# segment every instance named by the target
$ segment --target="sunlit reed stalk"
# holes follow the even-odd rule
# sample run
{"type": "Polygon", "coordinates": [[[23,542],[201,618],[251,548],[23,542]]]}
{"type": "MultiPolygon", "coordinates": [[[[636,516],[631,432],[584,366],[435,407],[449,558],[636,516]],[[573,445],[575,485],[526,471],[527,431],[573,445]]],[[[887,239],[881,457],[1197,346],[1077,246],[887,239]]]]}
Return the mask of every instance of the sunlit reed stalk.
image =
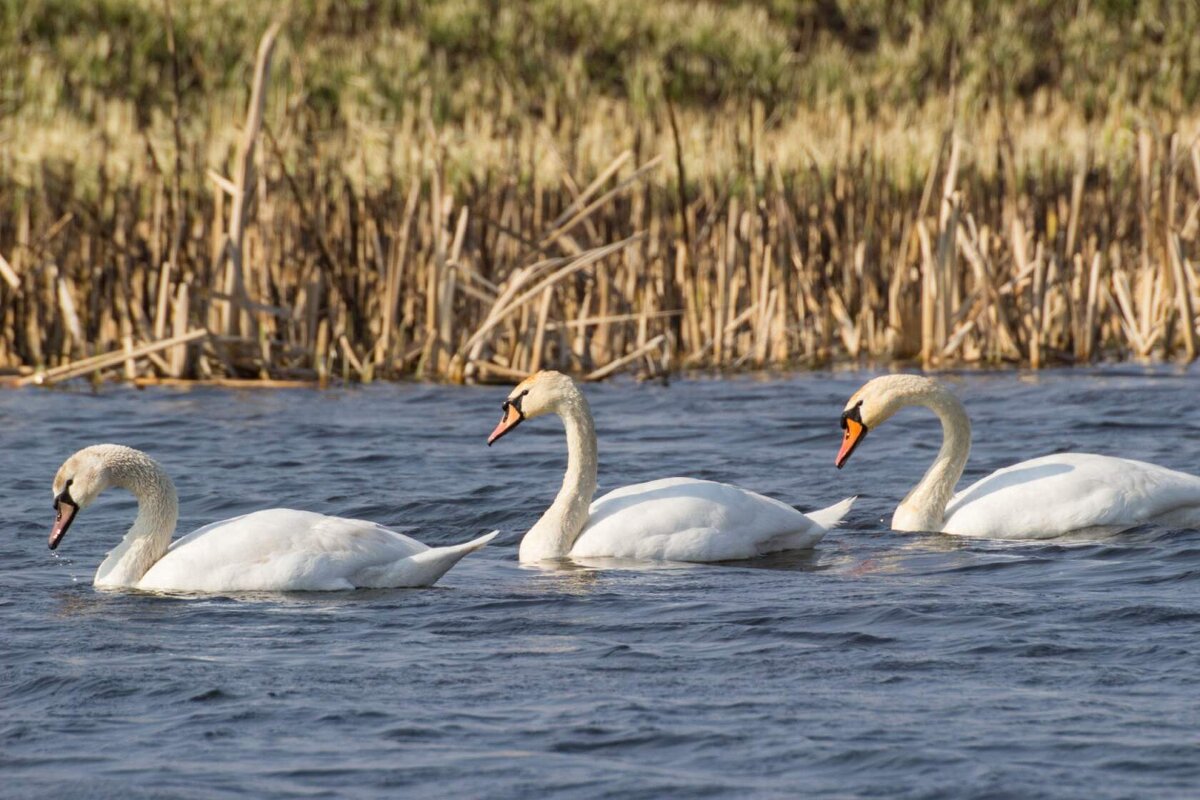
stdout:
{"type": "MultiPolygon", "coordinates": [[[[289,382],[367,381],[411,375],[455,381],[511,381],[539,368],[556,368],[597,380],[627,369],[654,376],[670,366],[725,369],[903,362],[934,368],[968,364],[1027,364],[1034,368],[1102,359],[1195,359],[1200,141],[1140,130],[1123,159],[1077,153],[1070,168],[1023,176],[1012,169],[986,171],[979,164],[1013,162],[1011,151],[981,152],[968,131],[949,128],[915,186],[900,179],[885,152],[844,152],[823,170],[789,166],[753,144],[744,173],[685,175],[680,120],[669,105],[661,117],[667,152],[624,151],[585,175],[563,170],[556,183],[528,162],[482,181],[447,182],[443,146],[432,118],[415,135],[432,156],[402,182],[370,187],[350,179],[354,164],[328,160],[288,135],[288,122],[263,119],[277,25],[261,41],[232,178],[209,171],[177,134],[171,173],[148,139],[146,169],[102,178],[96,196],[85,199],[67,182],[48,179],[18,193],[14,217],[0,224],[0,367],[19,383],[50,383],[84,375],[147,382],[189,379],[289,382]],[[181,190],[178,169],[207,175],[207,189],[181,190]]],[[[536,131],[519,132],[512,153],[533,153],[536,131]]]]}

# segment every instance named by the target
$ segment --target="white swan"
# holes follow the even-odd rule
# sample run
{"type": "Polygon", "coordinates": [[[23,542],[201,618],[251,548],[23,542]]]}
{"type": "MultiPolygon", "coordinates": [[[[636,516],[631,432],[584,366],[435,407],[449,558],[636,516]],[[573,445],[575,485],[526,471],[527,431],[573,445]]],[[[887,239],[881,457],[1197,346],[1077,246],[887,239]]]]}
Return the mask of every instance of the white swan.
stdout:
{"type": "Polygon", "coordinates": [[[916,405],[931,408],[943,424],[943,443],[933,464],[897,508],[892,519],[893,530],[941,532],[963,536],[1014,539],[1043,539],[1074,532],[1113,533],[1150,522],[1173,527],[1200,527],[1200,477],[1135,460],[1093,454],[1067,453],[1039,457],[1001,469],[954,495],[970,452],[971,428],[963,404],[936,380],[914,375],[888,375],[870,380],[851,397],[840,417],[845,436],[834,464],[840,469],[868,433],[904,407],[916,405]]]}
{"type": "Polygon", "coordinates": [[[434,583],[465,555],[482,547],[498,534],[492,533],[460,545],[433,548],[374,523],[287,509],[270,509],[211,524],[171,543],[178,515],[176,488],[162,467],[145,453],[122,445],[104,444],[83,448],[68,459],[57,472],[53,485],[57,515],[49,540],[49,548],[56,549],[79,512],[88,507],[107,487],[127,488],[138,500],[138,517],[122,541],[101,564],[93,581],[96,587],[189,592],[314,591],[426,586],[434,583]]]}
{"type": "Polygon", "coordinates": [[[808,516],[779,501],[727,484],[684,478],[669,478],[620,488],[592,502],[597,480],[597,443],[590,406],[572,379],[558,372],[541,371],[519,384],[502,405],[503,418],[487,440],[490,445],[526,419],[554,412],[564,421],[568,448],[568,464],[563,484],[554,502],[520,542],[519,561],[532,562],[566,557],[707,562],[754,558],[771,552],[812,548],[847,513],[853,502],[853,497],[808,516]]]}

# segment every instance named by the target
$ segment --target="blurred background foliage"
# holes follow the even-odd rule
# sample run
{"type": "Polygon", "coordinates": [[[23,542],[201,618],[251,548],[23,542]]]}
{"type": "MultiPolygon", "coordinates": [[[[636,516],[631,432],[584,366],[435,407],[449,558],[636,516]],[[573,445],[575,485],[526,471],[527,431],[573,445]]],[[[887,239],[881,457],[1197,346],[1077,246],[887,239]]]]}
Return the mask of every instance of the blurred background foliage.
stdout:
{"type": "MultiPolygon", "coordinates": [[[[440,130],[464,128],[456,165],[465,175],[495,166],[480,138],[502,139],[531,120],[575,132],[611,119],[616,153],[641,119],[662,127],[664,98],[676,104],[697,141],[707,138],[704,128],[760,108],[768,127],[806,114],[849,119],[860,129],[887,115],[902,127],[956,116],[967,127],[988,115],[1057,114],[1082,125],[1172,124],[1200,102],[1200,4],[1192,0],[1017,0],[1010,2],[903,0],[761,0],[718,2],[615,0],[306,0],[289,4],[199,0],[173,4],[179,64],[179,100],[189,141],[214,146],[208,157],[220,163],[246,101],[257,41],[273,19],[286,19],[285,38],[273,85],[272,118],[304,132],[305,141],[351,135],[357,150],[396,147],[429,123],[440,130]],[[486,117],[486,132],[467,123],[486,117]]],[[[55,158],[81,164],[116,156],[125,140],[166,136],[174,86],[164,0],[0,0],[0,146],[12,171],[55,158]]],[[[690,155],[700,173],[709,168],[702,150],[690,155]]],[[[378,177],[389,170],[382,164],[361,171],[378,177]]],[[[819,131],[811,144],[821,150],[819,131]]]]}

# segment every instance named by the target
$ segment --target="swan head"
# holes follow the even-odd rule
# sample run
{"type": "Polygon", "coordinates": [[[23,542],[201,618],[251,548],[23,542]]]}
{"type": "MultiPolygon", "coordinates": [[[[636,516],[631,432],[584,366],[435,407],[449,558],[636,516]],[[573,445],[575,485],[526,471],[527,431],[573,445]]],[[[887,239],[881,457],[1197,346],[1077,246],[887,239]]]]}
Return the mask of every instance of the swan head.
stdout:
{"type": "Polygon", "coordinates": [[[870,380],[851,396],[841,415],[840,426],[843,431],[843,440],[834,465],[840,470],[870,430],[886,421],[903,407],[917,403],[933,394],[944,391],[935,380],[923,376],[903,374],[881,376],[870,380]]]}
{"type": "Polygon", "coordinates": [[[87,447],[70,456],[57,471],[52,486],[56,516],[49,538],[49,549],[56,549],[80,512],[89,506],[102,492],[111,487],[123,487],[135,492],[147,486],[161,485],[162,489],[174,497],[174,487],[156,462],[144,453],[129,447],[113,444],[101,444],[87,447]]]}
{"type": "Polygon", "coordinates": [[[90,505],[111,483],[111,477],[106,467],[108,451],[118,445],[94,445],[77,452],[67,459],[57,472],[52,485],[56,517],[49,539],[50,550],[58,547],[79,512],[90,505]]]}
{"type": "Polygon", "coordinates": [[[515,387],[502,404],[502,418],[487,440],[489,446],[527,419],[550,413],[558,413],[565,404],[575,401],[580,395],[578,387],[571,378],[557,371],[545,370],[531,375],[515,387]]]}

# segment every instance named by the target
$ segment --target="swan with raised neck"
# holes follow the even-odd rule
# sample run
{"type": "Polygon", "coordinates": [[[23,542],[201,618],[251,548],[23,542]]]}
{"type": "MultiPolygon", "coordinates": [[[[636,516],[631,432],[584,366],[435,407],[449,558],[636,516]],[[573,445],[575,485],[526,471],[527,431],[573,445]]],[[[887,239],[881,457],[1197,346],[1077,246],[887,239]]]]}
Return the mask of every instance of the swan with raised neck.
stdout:
{"type": "Polygon", "coordinates": [[[49,539],[50,549],[57,549],[79,515],[107,488],[124,488],[136,497],[139,511],[131,528],[98,568],[93,584],[99,587],[198,592],[335,590],[430,585],[468,553],[480,548],[496,536],[495,532],[460,545],[432,548],[374,523],[287,509],[270,509],[208,525],[172,543],[178,516],[178,497],[173,483],[163,468],[146,453],[121,445],[105,444],[86,447],[66,460],[52,481],[56,517],[49,539]]]}
{"type": "Polygon", "coordinates": [[[1131,459],[1084,453],[1059,453],[1028,460],[994,472],[956,494],[954,490],[963,473],[971,448],[971,427],[963,403],[939,381],[919,375],[897,374],[873,378],[852,395],[841,414],[843,442],[834,464],[840,469],[870,432],[907,406],[923,406],[933,411],[942,423],[943,441],[936,457],[919,482],[897,506],[891,522],[896,531],[932,531],[991,538],[1046,538],[1079,531],[1114,532],[1150,522],[1182,527],[1200,527],[1200,477],[1131,459]]]}
{"type": "Polygon", "coordinates": [[[526,419],[552,413],[557,414],[563,422],[567,441],[568,463],[560,489],[553,502],[523,538],[519,547],[519,560],[526,563],[566,557],[589,519],[589,508],[597,487],[598,448],[593,419],[588,401],[573,380],[559,372],[543,371],[534,374],[516,386],[502,405],[503,418],[488,440],[489,446],[526,419]]]}
{"type": "Polygon", "coordinates": [[[589,405],[578,385],[570,377],[554,371],[540,371],[515,386],[502,405],[502,419],[487,440],[490,445],[528,419],[554,413],[562,419],[567,439],[568,463],[557,497],[521,540],[518,559],[525,563],[570,557],[692,561],[700,562],[752,558],[773,551],[810,548],[849,511],[853,497],[808,516],[779,501],[731,485],[685,478],[670,478],[619,488],[592,503],[597,485],[597,438],[589,405]]]}

